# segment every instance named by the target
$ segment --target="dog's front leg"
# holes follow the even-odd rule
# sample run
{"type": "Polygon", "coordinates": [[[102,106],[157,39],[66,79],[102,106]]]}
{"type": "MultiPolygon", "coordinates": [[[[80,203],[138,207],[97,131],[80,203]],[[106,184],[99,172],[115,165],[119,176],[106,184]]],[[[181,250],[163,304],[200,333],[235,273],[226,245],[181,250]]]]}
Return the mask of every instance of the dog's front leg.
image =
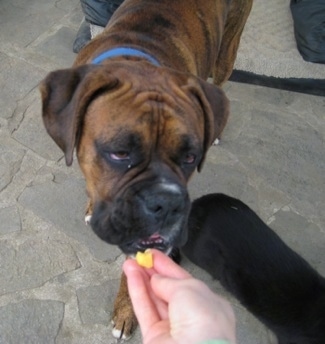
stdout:
{"type": "Polygon", "coordinates": [[[84,218],[86,225],[90,225],[91,218],[93,213],[93,206],[92,201],[89,197],[88,202],[86,208],[85,214],[85,218],[84,218]]]}
{"type": "Polygon", "coordinates": [[[115,301],[112,322],[114,327],[112,333],[115,338],[126,339],[130,337],[137,326],[138,323],[132,306],[131,300],[129,296],[127,284],[127,280],[126,275],[122,273],[119,290],[115,301]]]}

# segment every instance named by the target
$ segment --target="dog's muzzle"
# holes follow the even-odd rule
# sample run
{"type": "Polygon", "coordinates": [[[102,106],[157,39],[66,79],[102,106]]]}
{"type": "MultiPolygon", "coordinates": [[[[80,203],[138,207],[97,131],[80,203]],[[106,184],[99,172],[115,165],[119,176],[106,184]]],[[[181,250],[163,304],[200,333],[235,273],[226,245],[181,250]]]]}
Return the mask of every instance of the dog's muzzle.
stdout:
{"type": "Polygon", "coordinates": [[[132,186],[112,203],[103,201],[96,205],[94,211],[91,221],[91,225],[95,233],[103,240],[111,244],[118,245],[123,252],[127,254],[133,254],[138,251],[143,251],[149,248],[155,248],[165,252],[171,247],[179,247],[183,245],[187,238],[187,218],[189,213],[190,205],[189,197],[186,189],[178,184],[161,181],[150,185],[146,182],[142,182],[132,186]]]}

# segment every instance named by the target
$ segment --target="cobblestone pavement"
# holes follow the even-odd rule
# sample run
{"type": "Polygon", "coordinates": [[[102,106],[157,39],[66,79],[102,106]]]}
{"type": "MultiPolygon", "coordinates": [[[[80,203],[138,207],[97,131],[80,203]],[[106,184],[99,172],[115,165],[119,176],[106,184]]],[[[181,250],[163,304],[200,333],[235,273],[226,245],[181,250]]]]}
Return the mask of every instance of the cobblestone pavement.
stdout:
{"type": "MultiPolygon", "coordinates": [[[[76,56],[72,52],[72,44],[82,17],[78,0],[15,0],[0,2],[0,245],[0,344],[43,343],[74,343],[83,344],[116,343],[111,334],[110,315],[115,294],[117,290],[123,256],[117,248],[101,242],[83,222],[83,213],[86,200],[83,179],[76,163],[67,169],[61,152],[46,134],[41,119],[38,83],[49,71],[70,66],[76,56]]],[[[324,164],[325,98],[228,82],[225,89],[231,101],[231,117],[220,145],[211,148],[203,172],[194,176],[189,189],[194,198],[209,192],[223,192],[239,198],[250,205],[291,246],[325,276],[324,164]]],[[[270,333],[225,292],[217,282],[185,260],[183,265],[196,276],[207,282],[212,289],[226,296],[234,305],[238,321],[238,344],[267,344],[272,342],[270,333]]],[[[138,331],[128,343],[141,343],[138,331]]]]}

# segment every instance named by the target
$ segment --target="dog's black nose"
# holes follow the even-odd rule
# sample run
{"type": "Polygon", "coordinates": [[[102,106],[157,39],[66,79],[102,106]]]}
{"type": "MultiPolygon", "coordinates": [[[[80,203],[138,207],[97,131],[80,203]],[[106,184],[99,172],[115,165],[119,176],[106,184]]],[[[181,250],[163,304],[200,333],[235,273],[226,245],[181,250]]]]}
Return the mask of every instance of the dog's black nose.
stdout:
{"type": "Polygon", "coordinates": [[[182,190],[177,185],[171,184],[158,184],[148,190],[141,191],[140,203],[141,201],[142,208],[146,215],[147,215],[154,219],[158,222],[165,221],[172,221],[176,217],[184,210],[186,203],[186,196],[182,190]]]}

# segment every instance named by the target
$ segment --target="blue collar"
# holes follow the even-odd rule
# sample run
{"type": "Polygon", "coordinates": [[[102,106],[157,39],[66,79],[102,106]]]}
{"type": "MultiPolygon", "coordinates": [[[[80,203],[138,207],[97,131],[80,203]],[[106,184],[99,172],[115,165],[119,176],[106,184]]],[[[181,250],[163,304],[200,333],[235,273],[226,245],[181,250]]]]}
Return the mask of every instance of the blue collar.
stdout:
{"type": "Polygon", "coordinates": [[[157,66],[160,66],[160,64],[155,58],[148,54],[136,49],[132,48],[122,47],[117,47],[119,48],[114,48],[104,52],[92,60],[92,64],[99,64],[104,60],[120,56],[131,56],[144,58],[151,63],[157,66]]]}

